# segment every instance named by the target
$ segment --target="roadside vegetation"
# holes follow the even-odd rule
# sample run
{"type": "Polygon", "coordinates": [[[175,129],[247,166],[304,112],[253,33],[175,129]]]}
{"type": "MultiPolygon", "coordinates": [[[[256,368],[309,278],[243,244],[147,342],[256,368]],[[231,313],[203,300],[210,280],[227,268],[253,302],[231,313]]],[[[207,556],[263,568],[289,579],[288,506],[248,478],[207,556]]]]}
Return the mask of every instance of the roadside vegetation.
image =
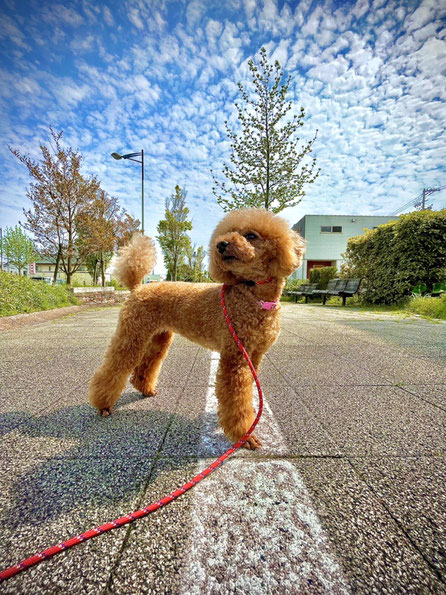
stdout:
{"type": "Polygon", "coordinates": [[[54,286],[48,284],[43,281],[36,281],[26,277],[15,274],[0,271],[0,317],[24,313],[53,309],[77,304],[77,301],[67,287],[58,285],[54,286]]]}
{"type": "MultiPolygon", "coordinates": [[[[322,306],[321,300],[310,300],[308,305],[315,305],[323,307],[333,307],[352,311],[376,313],[377,314],[391,314],[405,317],[417,315],[430,320],[446,320],[446,294],[440,297],[421,296],[415,296],[409,297],[397,304],[390,305],[384,304],[366,304],[357,296],[348,299],[346,306],[342,306],[342,299],[337,297],[332,297],[327,300],[325,306],[322,306]]],[[[284,293],[281,298],[281,302],[294,302],[295,298],[284,293]]],[[[289,284],[292,288],[288,291],[297,291],[296,284],[289,284]]],[[[297,302],[304,303],[306,299],[302,298],[297,302]]],[[[298,281],[300,286],[305,281],[298,281]]]]}

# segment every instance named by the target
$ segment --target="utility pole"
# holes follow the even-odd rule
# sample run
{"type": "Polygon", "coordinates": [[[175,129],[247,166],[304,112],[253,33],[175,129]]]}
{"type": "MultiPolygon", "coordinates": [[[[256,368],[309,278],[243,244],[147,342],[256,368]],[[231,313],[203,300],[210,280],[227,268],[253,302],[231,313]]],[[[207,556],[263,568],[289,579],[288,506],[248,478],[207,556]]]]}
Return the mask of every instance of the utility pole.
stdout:
{"type": "Polygon", "coordinates": [[[421,207],[420,210],[431,209],[433,205],[430,205],[426,207],[426,197],[436,192],[440,191],[440,188],[423,188],[421,201],[417,202],[414,206],[418,208],[419,207],[421,207]]]}

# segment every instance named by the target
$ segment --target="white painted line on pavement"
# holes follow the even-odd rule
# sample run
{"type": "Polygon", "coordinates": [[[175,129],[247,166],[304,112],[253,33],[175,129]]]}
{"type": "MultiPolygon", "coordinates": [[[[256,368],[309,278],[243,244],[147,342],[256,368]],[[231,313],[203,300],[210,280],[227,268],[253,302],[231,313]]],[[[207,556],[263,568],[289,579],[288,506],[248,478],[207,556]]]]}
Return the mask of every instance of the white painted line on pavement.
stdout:
{"type": "MultiPolygon", "coordinates": [[[[192,527],[185,564],[181,577],[180,593],[188,594],[233,593],[351,593],[335,558],[330,553],[328,540],[313,509],[311,499],[300,475],[293,464],[287,460],[255,461],[248,450],[235,455],[193,490],[192,527]]],[[[201,457],[213,457],[224,452],[229,444],[220,430],[215,432],[217,421],[217,401],[214,390],[215,376],[218,365],[218,354],[212,353],[206,405],[206,417],[199,451],[201,457]]],[[[259,423],[260,431],[256,432],[262,442],[262,455],[287,453],[286,443],[269,407],[265,402],[264,413],[259,423]]],[[[206,461],[200,460],[198,466],[200,470],[206,466],[206,461]]]]}

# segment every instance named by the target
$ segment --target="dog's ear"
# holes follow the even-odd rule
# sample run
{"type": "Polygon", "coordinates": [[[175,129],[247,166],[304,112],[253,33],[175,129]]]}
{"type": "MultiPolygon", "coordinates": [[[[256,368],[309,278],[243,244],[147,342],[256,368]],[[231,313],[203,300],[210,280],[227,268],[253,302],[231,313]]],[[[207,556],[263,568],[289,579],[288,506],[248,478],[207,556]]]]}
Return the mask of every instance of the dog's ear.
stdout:
{"type": "Polygon", "coordinates": [[[271,263],[271,273],[275,276],[281,278],[287,277],[298,268],[301,264],[304,252],[305,252],[305,240],[297,233],[291,230],[290,231],[287,238],[282,237],[276,241],[276,255],[274,259],[271,263]]]}

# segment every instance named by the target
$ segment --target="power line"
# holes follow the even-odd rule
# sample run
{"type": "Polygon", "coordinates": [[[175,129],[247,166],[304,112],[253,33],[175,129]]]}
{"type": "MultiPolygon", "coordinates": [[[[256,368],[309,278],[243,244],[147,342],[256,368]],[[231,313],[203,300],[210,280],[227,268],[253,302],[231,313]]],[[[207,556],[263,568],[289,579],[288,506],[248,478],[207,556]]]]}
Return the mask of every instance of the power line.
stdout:
{"type": "Polygon", "coordinates": [[[397,214],[413,205],[415,205],[416,202],[419,201],[422,196],[422,194],[421,194],[416,197],[404,205],[400,207],[390,215],[392,216],[397,215],[397,214]]]}
{"type": "Polygon", "coordinates": [[[390,215],[394,216],[412,206],[416,207],[421,206],[422,210],[426,208],[425,201],[426,197],[434,193],[442,190],[446,188],[446,185],[436,188],[424,188],[421,194],[404,205],[400,207],[390,215]]]}

